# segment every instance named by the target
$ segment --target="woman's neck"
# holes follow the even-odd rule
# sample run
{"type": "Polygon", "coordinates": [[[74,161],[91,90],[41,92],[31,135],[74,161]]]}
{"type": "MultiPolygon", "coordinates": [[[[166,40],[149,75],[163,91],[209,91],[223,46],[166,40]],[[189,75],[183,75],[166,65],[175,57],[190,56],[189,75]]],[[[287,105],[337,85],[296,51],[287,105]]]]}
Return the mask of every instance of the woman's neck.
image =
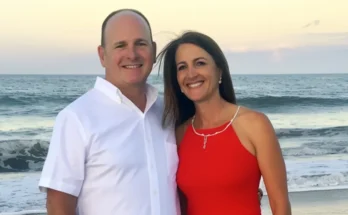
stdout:
{"type": "Polygon", "coordinates": [[[221,96],[216,96],[216,97],[200,103],[195,104],[196,111],[195,114],[195,123],[195,127],[202,128],[209,128],[217,126],[221,124],[221,123],[224,119],[224,112],[223,110],[228,106],[228,102],[224,100],[221,96]]]}

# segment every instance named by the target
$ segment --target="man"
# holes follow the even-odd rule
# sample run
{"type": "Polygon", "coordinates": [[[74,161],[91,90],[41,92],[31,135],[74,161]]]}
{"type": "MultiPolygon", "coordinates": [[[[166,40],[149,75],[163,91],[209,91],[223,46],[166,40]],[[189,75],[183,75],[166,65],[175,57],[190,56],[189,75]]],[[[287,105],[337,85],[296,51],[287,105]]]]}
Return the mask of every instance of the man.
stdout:
{"type": "Polygon", "coordinates": [[[44,166],[39,184],[40,189],[47,192],[47,210],[49,215],[70,215],[74,214],[87,215],[176,215],[180,213],[177,197],[177,189],[175,179],[178,160],[173,129],[163,131],[161,124],[162,101],[158,97],[157,89],[145,83],[155,61],[156,45],[152,39],[150,25],[142,14],[133,10],[120,10],[109,15],[104,22],[102,28],[102,40],[98,50],[101,63],[105,69],[105,79],[97,78],[94,88],[70,104],[60,112],[56,118],[48,154],[44,166]]]}
{"type": "Polygon", "coordinates": [[[146,83],[155,61],[156,45],[152,38],[151,28],[147,19],[138,11],[127,9],[113,12],[103,21],[101,45],[97,48],[101,64],[105,69],[105,79],[97,78],[94,88],[89,91],[60,111],[56,119],[51,140],[50,147],[39,184],[40,189],[47,192],[47,209],[48,215],[70,215],[74,214],[85,215],[175,215],[180,214],[175,178],[178,162],[174,131],[173,129],[164,130],[161,126],[161,119],[163,108],[156,89],[146,83]]]}

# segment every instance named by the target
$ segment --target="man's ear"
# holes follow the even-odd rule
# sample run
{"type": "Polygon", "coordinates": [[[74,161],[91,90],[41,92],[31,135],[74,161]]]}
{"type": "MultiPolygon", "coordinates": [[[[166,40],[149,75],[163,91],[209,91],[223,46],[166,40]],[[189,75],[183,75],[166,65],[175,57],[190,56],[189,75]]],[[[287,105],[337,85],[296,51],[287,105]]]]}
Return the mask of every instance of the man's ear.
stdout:
{"type": "Polygon", "coordinates": [[[99,45],[98,48],[98,54],[100,62],[103,67],[105,67],[105,63],[104,59],[105,55],[105,50],[103,46],[99,45]]]}
{"type": "Polygon", "coordinates": [[[156,42],[152,42],[153,50],[153,59],[154,57],[153,63],[156,63],[156,56],[157,50],[157,46],[156,42]]]}

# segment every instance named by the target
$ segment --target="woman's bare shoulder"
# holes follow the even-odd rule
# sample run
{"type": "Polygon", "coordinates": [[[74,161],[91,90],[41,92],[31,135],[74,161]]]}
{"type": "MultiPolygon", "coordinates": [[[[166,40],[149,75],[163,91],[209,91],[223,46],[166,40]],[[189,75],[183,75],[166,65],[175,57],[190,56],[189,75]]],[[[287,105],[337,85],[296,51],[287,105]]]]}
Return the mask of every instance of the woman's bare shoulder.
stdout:
{"type": "Polygon", "coordinates": [[[242,128],[247,133],[249,133],[249,135],[254,136],[267,131],[273,133],[273,127],[267,115],[261,112],[251,109],[245,107],[241,107],[238,115],[236,118],[236,124],[242,128]]]}
{"type": "Polygon", "coordinates": [[[241,106],[237,117],[239,122],[240,123],[245,124],[249,127],[253,125],[251,124],[258,123],[256,124],[261,123],[261,124],[266,122],[270,120],[268,118],[264,113],[245,107],[241,106]]]}

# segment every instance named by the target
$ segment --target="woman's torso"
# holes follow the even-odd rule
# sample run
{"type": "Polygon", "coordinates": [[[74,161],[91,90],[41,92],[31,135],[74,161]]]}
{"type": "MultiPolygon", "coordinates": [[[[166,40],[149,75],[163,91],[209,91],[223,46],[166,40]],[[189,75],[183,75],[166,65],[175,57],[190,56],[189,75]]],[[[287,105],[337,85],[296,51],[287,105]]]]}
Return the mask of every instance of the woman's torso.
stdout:
{"type": "Polygon", "coordinates": [[[200,129],[195,131],[201,134],[211,134],[223,130],[227,125],[227,129],[217,135],[208,137],[205,150],[203,147],[204,137],[196,134],[190,123],[183,137],[178,150],[179,158],[179,165],[177,175],[177,182],[180,189],[185,195],[187,199],[188,215],[223,215],[227,214],[250,215],[257,215],[261,214],[258,196],[258,189],[261,176],[256,157],[249,152],[241,143],[232,126],[227,124],[211,129],[200,129]]]}

